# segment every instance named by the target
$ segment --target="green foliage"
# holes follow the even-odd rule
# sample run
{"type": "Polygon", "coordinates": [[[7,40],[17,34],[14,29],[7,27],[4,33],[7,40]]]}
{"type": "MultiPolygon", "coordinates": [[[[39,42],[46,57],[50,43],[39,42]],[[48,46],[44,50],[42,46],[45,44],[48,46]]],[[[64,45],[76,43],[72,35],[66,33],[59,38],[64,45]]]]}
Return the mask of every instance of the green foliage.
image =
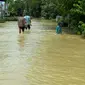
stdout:
{"type": "Polygon", "coordinates": [[[47,3],[45,3],[43,2],[44,0],[42,0],[42,3],[43,3],[41,7],[42,8],[41,15],[43,17],[47,18],[48,19],[55,18],[57,14],[57,12],[56,3],[55,5],[52,1],[50,2],[47,0],[44,1],[47,3]]]}
{"type": "Polygon", "coordinates": [[[33,16],[36,17],[40,17],[41,15],[41,0],[14,0],[16,1],[12,0],[8,0],[9,7],[8,8],[9,12],[14,15],[19,15],[19,12],[23,13],[28,13],[28,14],[33,16]],[[19,11],[19,10],[20,10],[21,11],[19,11]]]}
{"type": "Polygon", "coordinates": [[[78,25],[78,29],[80,29],[76,31],[80,32],[81,35],[82,33],[82,37],[85,37],[85,23],[81,21],[80,21],[78,25]]]}
{"type": "MultiPolygon", "coordinates": [[[[85,36],[85,19],[84,21],[85,15],[85,0],[76,0],[74,4],[73,5],[73,6],[70,11],[70,12],[72,19],[71,23],[73,23],[77,22],[76,23],[74,26],[76,29],[76,33],[79,34],[83,34],[81,35],[85,36]],[[74,19],[76,21],[74,22],[73,21],[74,19]]],[[[72,27],[74,25],[70,26],[72,27]]]]}
{"type": "Polygon", "coordinates": [[[85,29],[82,33],[82,37],[85,38],[85,29]]]}
{"type": "Polygon", "coordinates": [[[17,14],[17,11],[20,7],[24,13],[24,9],[25,11],[26,12],[35,17],[44,17],[48,19],[55,18],[56,16],[56,15],[60,14],[58,15],[63,15],[64,16],[68,14],[70,9],[71,9],[71,8],[73,4],[74,0],[14,0],[16,1],[12,0],[8,0],[9,6],[9,12],[16,14],[15,13],[17,14]]]}
{"type": "Polygon", "coordinates": [[[5,20],[8,21],[17,21],[17,17],[6,17],[5,20]]]}
{"type": "Polygon", "coordinates": [[[0,23],[3,23],[7,20],[4,19],[0,19],[0,23]]]}

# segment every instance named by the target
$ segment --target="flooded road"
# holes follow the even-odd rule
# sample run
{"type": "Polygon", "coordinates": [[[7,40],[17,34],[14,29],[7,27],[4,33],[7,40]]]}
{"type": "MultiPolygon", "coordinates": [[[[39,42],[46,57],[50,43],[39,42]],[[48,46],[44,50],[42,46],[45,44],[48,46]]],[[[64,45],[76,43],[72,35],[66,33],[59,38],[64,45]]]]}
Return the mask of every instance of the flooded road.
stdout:
{"type": "Polygon", "coordinates": [[[54,30],[50,29],[53,27],[53,28],[55,27],[55,23],[49,22],[48,21],[32,20],[32,26],[30,31],[25,31],[25,33],[23,34],[19,34],[18,31],[17,22],[7,22],[4,24],[0,24],[0,85],[85,85],[85,40],[79,37],[79,36],[67,34],[63,32],[63,34],[61,35],[57,35],[54,30]]]}

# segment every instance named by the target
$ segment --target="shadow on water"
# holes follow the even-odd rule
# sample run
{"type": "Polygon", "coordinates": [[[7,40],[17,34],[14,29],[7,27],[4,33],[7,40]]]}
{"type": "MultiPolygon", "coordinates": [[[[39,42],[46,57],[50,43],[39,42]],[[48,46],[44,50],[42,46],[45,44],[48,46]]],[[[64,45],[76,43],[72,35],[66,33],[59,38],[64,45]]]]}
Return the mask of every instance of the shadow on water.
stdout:
{"type": "Polygon", "coordinates": [[[28,35],[31,33],[30,30],[25,30],[25,32],[18,35],[18,42],[21,48],[24,47],[26,38],[27,38],[27,34],[28,35]]]}
{"type": "Polygon", "coordinates": [[[18,42],[19,42],[20,47],[24,47],[24,44],[25,38],[24,34],[19,34],[18,42]]]}

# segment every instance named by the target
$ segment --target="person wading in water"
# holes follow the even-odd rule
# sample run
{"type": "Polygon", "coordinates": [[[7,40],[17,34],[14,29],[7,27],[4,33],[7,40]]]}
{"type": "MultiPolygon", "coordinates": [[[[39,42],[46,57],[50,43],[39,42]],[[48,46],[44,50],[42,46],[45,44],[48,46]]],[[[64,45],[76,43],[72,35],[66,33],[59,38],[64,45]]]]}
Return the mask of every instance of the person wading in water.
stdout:
{"type": "Polygon", "coordinates": [[[26,14],[24,17],[25,21],[26,20],[25,26],[26,30],[28,27],[29,31],[31,27],[30,28],[31,24],[31,17],[26,14]]]}
{"type": "Polygon", "coordinates": [[[18,21],[19,33],[23,32],[24,33],[25,24],[26,22],[24,18],[23,14],[20,14],[19,18],[18,16],[18,21]]]}
{"type": "Polygon", "coordinates": [[[56,33],[58,34],[62,34],[62,23],[61,22],[57,24],[59,25],[57,26],[56,27],[56,33]]]}

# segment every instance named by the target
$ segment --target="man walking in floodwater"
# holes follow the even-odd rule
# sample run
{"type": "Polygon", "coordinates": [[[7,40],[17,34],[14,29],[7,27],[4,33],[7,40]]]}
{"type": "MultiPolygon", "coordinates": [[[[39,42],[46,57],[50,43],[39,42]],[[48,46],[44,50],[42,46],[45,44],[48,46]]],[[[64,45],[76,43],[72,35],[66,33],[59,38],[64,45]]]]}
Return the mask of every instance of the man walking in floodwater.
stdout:
{"type": "Polygon", "coordinates": [[[30,29],[31,23],[31,17],[26,14],[24,17],[25,21],[26,19],[25,28],[28,29],[26,28],[30,29]]]}
{"type": "Polygon", "coordinates": [[[61,26],[62,28],[62,23],[58,23],[58,26],[56,28],[56,33],[58,34],[62,34],[62,30],[61,26]]]}
{"type": "Polygon", "coordinates": [[[18,21],[19,33],[23,32],[24,33],[25,21],[25,20],[22,14],[20,14],[19,18],[18,16],[18,21]]]}

